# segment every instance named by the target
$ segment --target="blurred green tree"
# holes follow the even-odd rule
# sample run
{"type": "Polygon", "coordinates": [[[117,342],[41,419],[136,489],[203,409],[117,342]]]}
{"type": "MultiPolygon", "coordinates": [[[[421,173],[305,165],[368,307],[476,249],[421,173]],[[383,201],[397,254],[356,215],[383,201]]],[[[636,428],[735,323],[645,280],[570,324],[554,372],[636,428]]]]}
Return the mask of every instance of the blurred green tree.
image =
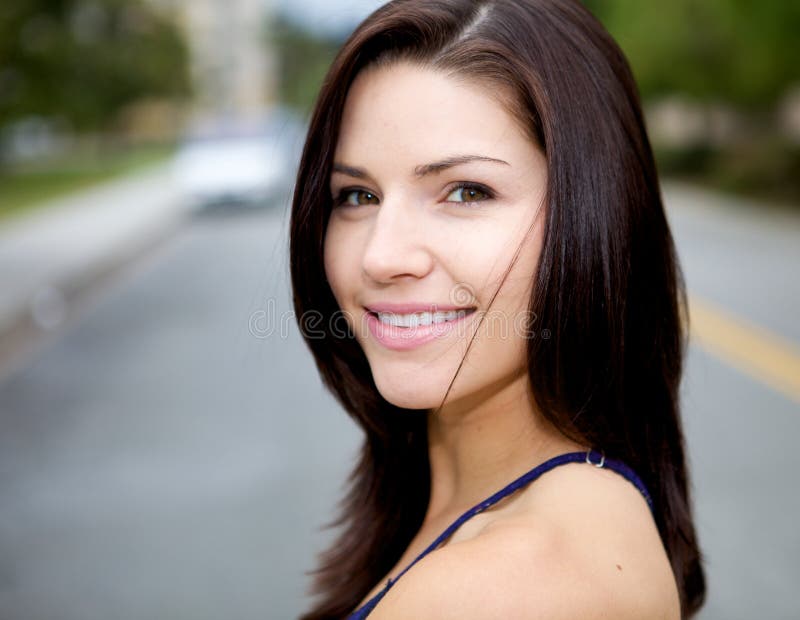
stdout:
{"type": "Polygon", "coordinates": [[[280,102],[302,113],[307,113],[314,101],[323,79],[336,53],[346,37],[324,36],[312,32],[300,25],[295,24],[289,16],[280,11],[271,16],[265,27],[265,35],[270,45],[276,52],[278,60],[278,88],[280,102]]]}
{"type": "Polygon", "coordinates": [[[655,4],[638,0],[584,0],[584,4],[596,15],[618,42],[630,61],[642,94],[646,98],[677,92],[682,92],[700,101],[723,100],[755,113],[771,108],[789,87],[800,82],[800,3],[795,0],[676,0],[655,4]]]}
{"type": "Polygon", "coordinates": [[[707,115],[714,107],[735,110],[736,127],[725,144],[714,143],[705,136],[691,146],[675,147],[654,143],[660,169],[672,175],[713,184],[726,190],[772,198],[800,205],[800,143],[785,134],[778,123],[781,102],[791,89],[800,87],[800,3],[796,0],[674,0],[656,5],[638,0],[582,0],[617,40],[629,60],[643,99],[657,100],[663,96],[676,94],[693,101],[707,115]]]}
{"type": "Polygon", "coordinates": [[[177,27],[147,4],[138,0],[4,0],[0,5],[0,127],[19,119],[33,115],[62,119],[75,131],[100,130],[108,126],[125,106],[145,96],[183,96],[189,93],[188,51],[177,27]]]}

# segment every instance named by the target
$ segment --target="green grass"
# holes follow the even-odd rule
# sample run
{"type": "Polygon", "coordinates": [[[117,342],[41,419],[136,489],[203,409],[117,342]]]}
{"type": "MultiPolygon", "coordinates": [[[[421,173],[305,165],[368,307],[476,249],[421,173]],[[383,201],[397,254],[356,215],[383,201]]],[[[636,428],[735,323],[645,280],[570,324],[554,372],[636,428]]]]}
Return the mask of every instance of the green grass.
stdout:
{"type": "Polygon", "coordinates": [[[78,191],[140,169],[168,158],[173,152],[173,146],[160,145],[125,149],[116,149],[103,152],[77,152],[51,160],[18,166],[11,169],[0,169],[0,223],[47,205],[50,200],[78,191]]]}

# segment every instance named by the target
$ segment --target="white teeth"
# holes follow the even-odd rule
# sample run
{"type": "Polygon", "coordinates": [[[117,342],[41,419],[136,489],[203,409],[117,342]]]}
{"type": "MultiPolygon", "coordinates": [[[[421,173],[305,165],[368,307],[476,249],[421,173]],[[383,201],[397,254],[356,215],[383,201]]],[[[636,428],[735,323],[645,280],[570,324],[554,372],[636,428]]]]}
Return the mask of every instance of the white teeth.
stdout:
{"type": "Polygon", "coordinates": [[[448,321],[452,321],[467,315],[473,310],[470,309],[453,311],[439,312],[432,313],[426,312],[411,314],[376,313],[380,321],[385,324],[403,327],[413,327],[429,325],[433,323],[442,323],[448,321]]]}

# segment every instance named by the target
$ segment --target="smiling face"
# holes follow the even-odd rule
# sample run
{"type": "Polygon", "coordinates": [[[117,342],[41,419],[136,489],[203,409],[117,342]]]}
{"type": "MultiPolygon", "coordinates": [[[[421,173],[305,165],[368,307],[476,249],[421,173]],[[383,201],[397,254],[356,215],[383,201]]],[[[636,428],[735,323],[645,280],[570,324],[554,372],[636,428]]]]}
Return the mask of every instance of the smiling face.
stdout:
{"type": "Polygon", "coordinates": [[[497,87],[477,80],[457,80],[437,71],[401,63],[362,71],[351,86],[346,102],[329,185],[334,203],[325,238],[324,259],[326,275],[334,295],[366,355],[376,384],[384,398],[397,406],[418,409],[438,407],[465,353],[472,334],[478,332],[447,398],[447,405],[473,406],[514,382],[527,382],[525,340],[531,330],[547,327],[528,323],[527,307],[542,241],[547,170],[545,157],[496,97],[497,87]],[[414,318],[408,314],[433,306],[440,312],[414,318]],[[442,311],[448,308],[475,308],[471,313],[442,311]],[[519,246],[520,253],[507,277],[502,281],[519,246]],[[431,321],[456,318],[453,322],[423,325],[431,321]]]}

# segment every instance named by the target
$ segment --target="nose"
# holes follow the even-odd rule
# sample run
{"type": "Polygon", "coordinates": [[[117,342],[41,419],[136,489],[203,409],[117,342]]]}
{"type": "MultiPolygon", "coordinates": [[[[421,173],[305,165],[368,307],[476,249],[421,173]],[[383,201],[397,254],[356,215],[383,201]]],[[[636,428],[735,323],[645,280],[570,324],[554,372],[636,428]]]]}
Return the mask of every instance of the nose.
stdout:
{"type": "Polygon", "coordinates": [[[412,206],[399,200],[384,200],[377,210],[363,255],[362,268],[364,275],[375,282],[388,283],[404,277],[421,278],[431,271],[433,259],[427,247],[426,238],[426,228],[421,219],[423,215],[412,206]]]}

